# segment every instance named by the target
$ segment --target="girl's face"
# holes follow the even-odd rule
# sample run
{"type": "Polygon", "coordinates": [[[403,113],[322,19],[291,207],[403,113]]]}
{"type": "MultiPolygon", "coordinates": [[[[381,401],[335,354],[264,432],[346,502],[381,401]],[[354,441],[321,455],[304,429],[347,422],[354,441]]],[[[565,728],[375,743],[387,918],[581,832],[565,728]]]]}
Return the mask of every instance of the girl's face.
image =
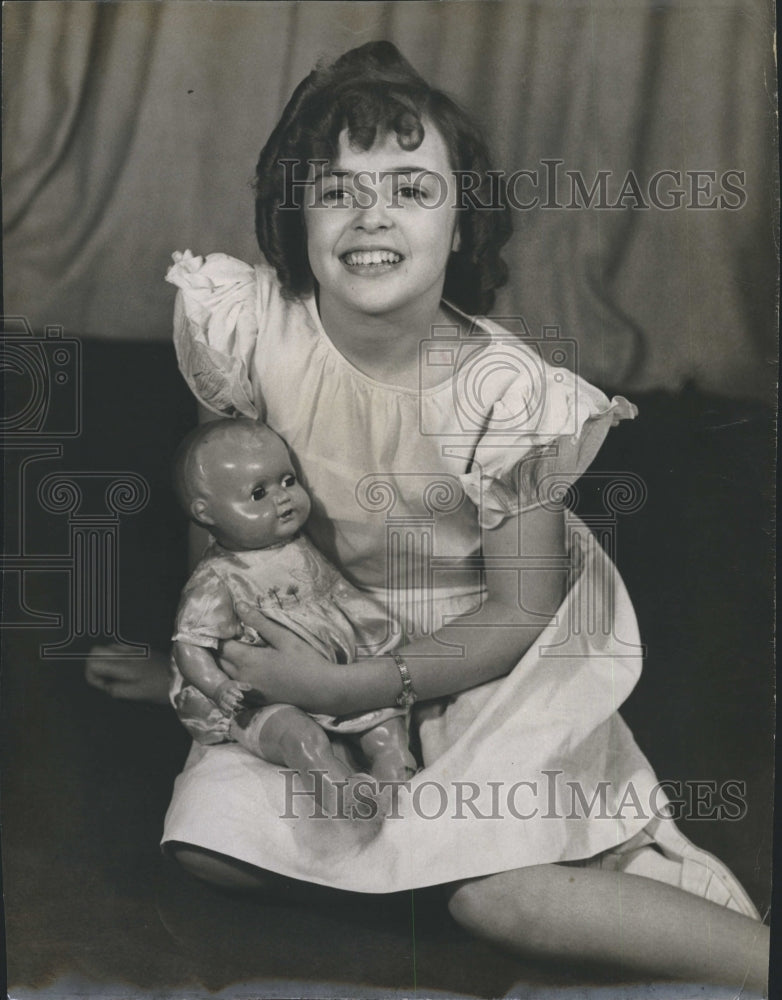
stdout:
{"type": "Polygon", "coordinates": [[[394,133],[383,136],[367,151],[350,149],[345,131],[340,135],[338,156],[321,175],[315,177],[313,191],[308,194],[304,212],[310,268],[319,286],[322,307],[324,300],[348,310],[376,316],[388,315],[412,305],[439,304],[450,252],[458,248],[455,181],[446,144],[434,124],[424,119],[425,137],[417,150],[402,150],[394,133]]]}

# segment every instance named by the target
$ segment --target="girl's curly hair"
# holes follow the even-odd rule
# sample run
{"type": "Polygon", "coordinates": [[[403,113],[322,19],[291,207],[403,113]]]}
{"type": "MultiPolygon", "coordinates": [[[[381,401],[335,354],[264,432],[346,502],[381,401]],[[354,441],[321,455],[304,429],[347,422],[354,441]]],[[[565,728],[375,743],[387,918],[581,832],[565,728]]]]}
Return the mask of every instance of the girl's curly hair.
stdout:
{"type": "Polygon", "coordinates": [[[424,138],[423,117],[434,123],[447,146],[453,170],[470,172],[473,186],[459,211],[460,249],[450,255],[443,295],[466,313],[484,314],[493,306],[495,290],[507,281],[507,268],[499,253],[511,234],[510,217],[499,174],[490,175],[489,155],[477,129],[464,112],[445,94],[429,86],[390,42],[378,40],[348,51],[330,66],[316,68],[297,87],[259,157],[256,173],[256,234],[261,251],[276,271],[284,293],[294,298],[312,292],[314,280],[308,262],[301,200],[302,178],[295,179],[295,165],[303,165],[308,170],[312,160],[330,161],[336,158],[340,133],[346,128],[351,147],[370,150],[379,134],[395,133],[401,149],[416,150],[424,138]]]}

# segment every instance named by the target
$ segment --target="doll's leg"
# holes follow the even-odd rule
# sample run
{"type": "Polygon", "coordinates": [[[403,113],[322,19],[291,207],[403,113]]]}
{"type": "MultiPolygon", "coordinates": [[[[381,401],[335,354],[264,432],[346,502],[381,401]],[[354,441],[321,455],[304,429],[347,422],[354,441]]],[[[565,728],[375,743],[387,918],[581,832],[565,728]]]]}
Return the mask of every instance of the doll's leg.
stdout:
{"type": "Polygon", "coordinates": [[[231,734],[242,747],[268,762],[294,768],[301,772],[324,771],[332,781],[346,781],[352,773],[345,764],[334,755],[329,739],[324,731],[308,714],[293,706],[274,706],[271,712],[265,708],[251,713],[240,712],[231,725],[231,734]]]}
{"type": "Polygon", "coordinates": [[[409,750],[407,719],[403,716],[393,716],[361,735],[359,739],[361,750],[369,761],[372,775],[379,781],[403,781],[412,777],[417,772],[417,762],[409,750]]]}
{"type": "Polygon", "coordinates": [[[526,957],[608,964],[636,978],[677,979],[692,983],[720,983],[764,994],[768,972],[768,929],[756,921],[677,888],[642,877],[619,872],[547,864],[505,872],[461,883],[453,888],[448,909],[463,927],[499,946],[526,957]]]}
{"type": "MultiPolygon", "coordinates": [[[[334,754],[329,738],[322,728],[308,714],[293,706],[274,706],[274,711],[264,708],[250,713],[240,712],[231,724],[231,734],[242,747],[268,762],[296,769],[307,784],[311,780],[315,801],[328,817],[355,816],[354,805],[366,802],[367,775],[355,775],[347,765],[334,754]],[[358,784],[361,797],[354,799],[358,784]]],[[[364,818],[364,810],[359,807],[358,816],[364,818]]],[[[369,833],[370,823],[362,823],[369,833]]]]}

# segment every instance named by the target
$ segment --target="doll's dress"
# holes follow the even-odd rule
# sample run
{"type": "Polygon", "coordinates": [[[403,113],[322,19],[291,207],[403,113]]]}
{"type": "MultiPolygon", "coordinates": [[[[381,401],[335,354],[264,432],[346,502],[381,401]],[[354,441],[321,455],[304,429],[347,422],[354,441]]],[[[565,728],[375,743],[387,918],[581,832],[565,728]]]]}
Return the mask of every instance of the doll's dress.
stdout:
{"type": "MultiPolygon", "coordinates": [[[[283,545],[252,551],[231,551],[212,540],[182,592],[173,639],[215,650],[223,640],[235,639],[253,644],[265,644],[256,631],[241,621],[235,608],[243,601],[296,633],[330,661],[350,665],[357,655],[369,655],[384,642],[389,626],[382,606],[344,580],[304,535],[300,535],[283,545]]],[[[171,701],[183,725],[198,742],[208,745],[230,741],[225,731],[225,717],[214,702],[185,680],[172,658],[171,701]]],[[[402,709],[383,709],[338,717],[319,714],[311,715],[324,729],[339,733],[361,734],[394,715],[405,715],[402,709]]],[[[270,714],[279,706],[260,708],[257,715],[270,714]]]]}
{"type": "MultiPolygon", "coordinates": [[[[416,390],[387,385],[368,377],[340,354],[322,327],[314,298],[284,298],[272,268],[252,267],[224,254],[196,257],[178,253],[166,278],[178,287],[173,330],[180,369],[199,401],[214,412],[261,417],[285,440],[314,506],[306,529],[314,544],[349,581],[380,602],[399,627],[386,647],[431,634],[454,617],[472,613],[471,628],[479,627],[483,593],[479,564],[481,533],[530,508],[561,505],[568,488],[587,469],[612,425],[636,412],[621,396],[612,400],[568,370],[568,343],[560,338],[539,340],[479,318],[464,342],[451,331],[435,331],[420,353],[423,373],[438,375],[416,390]]],[[[162,841],[197,845],[288,876],[350,890],[385,893],[538,864],[590,858],[636,837],[665,801],[652,770],[617,710],[637,683],[643,654],[631,603],[615,568],[592,532],[570,512],[565,513],[571,585],[558,611],[508,675],[457,694],[414,706],[411,725],[417,735],[424,768],[399,794],[398,809],[369,842],[349,851],[336,836],[334,848],[318,850],[306,835],[306,819],[288,817],[285,790],[275,768],[229,745],[194,747],[175,786],[162,841]]],[[[629,476],[605,485],[616,520],[643,502],[640,486],[629,476]]],[[[525,564],[520,551],[509,551],[504,563],[510,572],[525,564]]]]}

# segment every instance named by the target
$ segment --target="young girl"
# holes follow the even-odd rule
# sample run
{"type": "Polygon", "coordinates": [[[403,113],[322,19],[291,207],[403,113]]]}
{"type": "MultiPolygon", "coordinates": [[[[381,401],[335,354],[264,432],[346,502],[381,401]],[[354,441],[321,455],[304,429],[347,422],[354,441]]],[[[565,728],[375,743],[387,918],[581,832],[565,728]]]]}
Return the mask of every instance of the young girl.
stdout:
{"type": "Polygon", "coordinates": [[[506,273],[498,252],[510,233],[505,210],[482,208],[498,199],[484,148],[459,108],[420,78],[392,45],[380,42],[357,48],[300,83],[259,159],[257,179],[257,235],[266,262],[254,268],[224,255],[178,257],[167,278],[179,287],[174,331],[182,372],[201,402],[212,411],[260,416],[287,441],[314,505],[308,535],[346,577],[383,603],[404,628],[396,654],[364,661],[347,688],[342,673],[295,636],[247,608],[241,612],[273,648],[224,644],[222,667],[272,700],[334,715],[418,700],[412,715],[425,764],[377,835],[358,855],[319,857],[282,817],[288,806],[277,770],[259,760],[240,764],[236,746],[195,747],[174,790],[164,835],[166,846],[190,872],[224,886],[263,888],[270,871],[344,889],[381,893],[438,883],[449,884],[451,914],[465,927],[520,955],[616,963],[626,974],[731,983],[761,990],[766,976],[767,934],[747,896],[725,867],[686,841],[666,815],[655,777],[617,711],[637,681],[642,661],[633,612],[621,581],[602,550],[560,502],[564,486],[587,468],[612,424],[636,414],[630,403],[604,395],[560,366],[551,342],[533,343],[484,318],[506,273]]]}
{"type": "Polygon", "coordinates": [[[382,608],[343,580],[300,532],[310,512],[310,500],[296,478],[286,446],[266,425],[243,417],[202,424],[182,441],[175,460],[175,482],[180,501],[193,522],[207,528],[214,539],[188,581],[179,606],[174,637],[172,702],[183,724],[197,742],[208,745],[234,741],[260,758],[298,770],[310,786],[318,773],[313,789],[320,807],[336,808],[335,793],[321,778],[347,785],[354,771],[335,755],[324,730],[354,737],[378,780],[401,781],[416,771],[416,762],[408,750],[405,711],[398,707],[341,717],[308,715],[292,705],[252,705],[251,685],[229,678],[219,667],[213,652],[226,638],[256,643],[259,636],[236,613],[237,602],[248,603],[301,636],[331,662],[352,663],[359,640],[369,653],[387,643],[390,627],[382,608]]]}

